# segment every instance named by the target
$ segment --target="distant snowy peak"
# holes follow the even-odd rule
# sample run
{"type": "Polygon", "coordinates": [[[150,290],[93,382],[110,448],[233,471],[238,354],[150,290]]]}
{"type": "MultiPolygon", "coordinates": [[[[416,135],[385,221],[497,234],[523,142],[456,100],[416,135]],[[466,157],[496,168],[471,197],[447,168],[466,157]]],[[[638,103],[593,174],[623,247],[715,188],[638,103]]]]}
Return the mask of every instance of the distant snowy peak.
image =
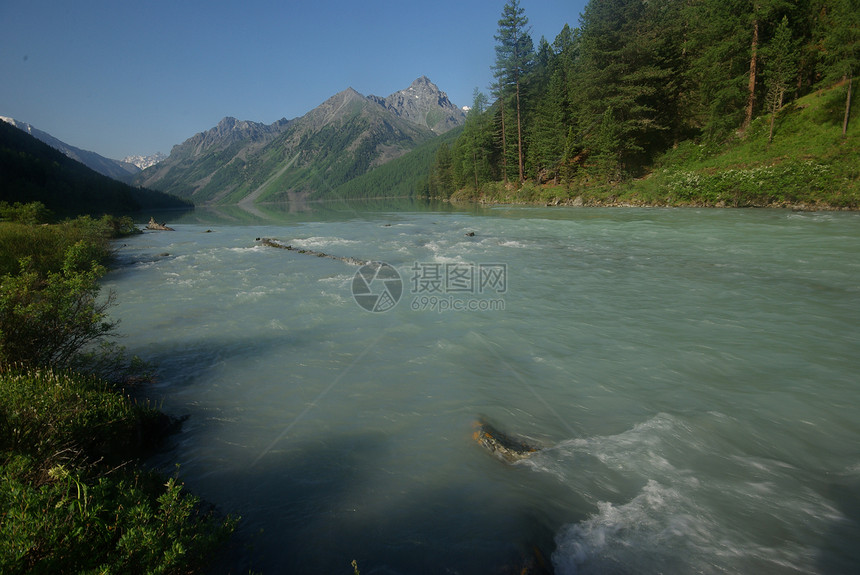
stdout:
{"type": "Polygon", "coordinates": [[[1,120],[21,130],[33,135],[34,128],[30,124],[17,121],[13,118],[10,117],[0,116],[0,120],[1,120]]]}
{"type": "Polygon", "coordinates": [[[13,118],[2,116],[0,116],[0,120],[17,127],[16,122],[13,118]]]}
{"type": "Polygon", "coordinates": [[[133,155],[125,157],[120,161],[137,166],[141,170],[151,167],[162,161],[168,157],[165,153],[158,152],[151,155],[133,155]]]}

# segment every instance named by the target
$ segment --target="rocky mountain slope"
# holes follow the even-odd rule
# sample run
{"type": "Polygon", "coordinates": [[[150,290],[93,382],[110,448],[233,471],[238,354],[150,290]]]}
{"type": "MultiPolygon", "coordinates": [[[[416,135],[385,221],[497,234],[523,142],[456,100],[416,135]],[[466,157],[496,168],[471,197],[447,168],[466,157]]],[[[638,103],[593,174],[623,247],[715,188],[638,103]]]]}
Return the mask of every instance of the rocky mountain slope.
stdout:
{"type": "Polygon", "coordinates": [[[0,116],[1,120],[29,134],[50,146],[58,150],[68,157],[85,165],[96,172],[114,179],[127,182],[135,175],[141,171],[138,167],[131,163],[107,158],[91,151],[84,150],[68,144],[41,130],[35,128],[31,125],[11,118],[0,116]]]}
{"type": "Polygon", "coordinates": [[[422,76],[409,87],[386,98],[366,97],[351,88],[338,93],[304,116],[291,120],[284,119],[269,125],[227,117],[209,131],[199,133],[173,148],[168,158],[138,175],[135,184],[158,189],[190,199],[196,203],[232,203],[255,201],[277,201],[300,197],[323,197],[342,184],[410,151],[422,143],[464,122],[465,117],[432,82],[422,76]]]}
{"type": "Polygon", "coordinates": [[[370,95],[369,98],[400,117],[409,121],[429,128],[437,134],[441,134],[464,123],[465,119],[464,111],[452,104],[445,93],[443,92],[424,75],[414,81],[407,89],[399,91],[385,98],[370,95]]]}

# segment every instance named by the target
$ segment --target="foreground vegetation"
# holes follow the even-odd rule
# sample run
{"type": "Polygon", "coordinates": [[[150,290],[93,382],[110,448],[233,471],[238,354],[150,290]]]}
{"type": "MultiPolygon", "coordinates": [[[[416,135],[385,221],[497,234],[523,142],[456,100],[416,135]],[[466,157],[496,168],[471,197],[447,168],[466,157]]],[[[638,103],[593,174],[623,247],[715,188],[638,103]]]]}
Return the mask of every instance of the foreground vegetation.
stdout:
{"type": "Polygon", "coordinates": [[[39,205],[0,205],[0,274],[0,495],[0,573],[187,573],[200,569],[235,527],[235,521],[202,511],[199,501],[185,492],[178,480],[138,469],[133,461],[154,448],[171,426],[170,420],[153,408],[130,399],[126,386],[136,371],[109,340],[115,324],[105,315],[112,298],[100,296],[99,277],[104,273],[110,237],[135,230],[129,219],[85,217],[55,225],[42,225],[32,220],[49,214],[39,205]]]}
{"type": "Polygon", "coordinates": [[[860,7],[857,0],[698,0],[684,1],[591,0],[582,12],[578,29],[565,25],[552,43],[541,37],[536,49],[529,33],[528,19],[518,0],[509,0],[504,6],[496,38],[495,78],[489,97],[477,89],[465,128],[454,144],[440,146],[426,191],[432,197],[493,201],[574,201],[590,204],[637,203],[667,205],[806,205],[858,208],[856,107],[851,105],[860,60],[860,7]]]}

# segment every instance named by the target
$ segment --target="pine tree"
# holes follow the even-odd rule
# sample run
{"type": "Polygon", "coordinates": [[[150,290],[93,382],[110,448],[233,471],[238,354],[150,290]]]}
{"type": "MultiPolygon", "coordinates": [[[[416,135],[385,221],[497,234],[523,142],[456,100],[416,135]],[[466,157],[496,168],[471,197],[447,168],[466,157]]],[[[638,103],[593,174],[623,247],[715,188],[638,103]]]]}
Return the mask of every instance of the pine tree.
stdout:
{"type": "Polygon", "coordinates": [[[708,136],[714,138],[741,127],[749,98],[748,85],[750,59],[749,55],[748,22],[751,8],[747,0],[697,0],[684,9],[690,26],[686,45],[690,55],[690,82],[695,86],[701,105],[698,122],[708,136]]]}
{"type": "Polygon", "coordinates": [[[619,159],[629,169],[637,169],[662,147],[661,142],[670,138],[674,119],[669,115],[661,113],[667,102],[677,101],[677,93],[671,80],[678,74],[673,67],[673,60],[666,55],[665,39],[659,32],[661,24],[660,11],[650,6],[671,4],[666,0],[655,0],[646,4],[638,0],[605,0],[600,2],[589,2],[582,16],[582,58],[577,72],[575,98],[576,113],[585,129],[586,135],[600,124],[607,108],[612,107],[619,126],[619,159]]]}
{"type": "Polygon", "coordinates": [[[776,15],[792,8],[792,4],[784,0],[754,0],[752,7],[751,19],[752,37],[750,49],[750,64],[748,86],[748,102],[742,131],[746,130],[752,120],[755,108],[759,60],[759,51],[761,44],[761,28],[773,19],[776,15]]]}
{"type": "Polygon", "coordinates": [[[530,83],[536,89],[532,98],[535,104],[530,114],[530,130],[527,134],[528,163],[529,169],[539,181],[543,181],[556,179],[561,175],[561,169],[567,160],[567,137],[572,127],[572,119],[569,92],[572,86],[572,76],[578,48],[578,41],[576,35],[566,24],[551,46],[542,38],[538,52],[537,62],[530,83]]]}
{"type": "Polygon", "coordinates": [[[472,106],[467,115],[463,133],[458,139],[454,146],[452,153],[455,159],[454,184],[456,188],[472,187],[477,191],[481,184],[489,180],[490,176],[489,160],[492,150],[492,129],[489,121],[490,117],[487,111],[488,100],[486,95],[475,87],[472,106]]]}
{"type": "Polygon", "coordinates": [[[497,139],[501,144],[501,156],[503,180],[506,186],[508,183],[508,177],[507,160],[508,156],[507,137],[507,129],[505,109],[506,110],[504,86],[499,80],[491,85],[491,92],[496,99],[496,106],[498,110],[498,121],[496,121],[496,115],[494,115],[494,124],[495,128],[494,133],[498,135],[497,139]]]}
{"type": "Polygon", "coordinates": [[[429,184],[429,192],[432,197],[438,197],[447,198],[454,192],[453,171],[453,162],[450,148],[447,143],[443,143],[439,148],[436,154],[435,161],[435,166],[431,174],[429,184]]]}
{"type": "Polygon", "coordinates": [[[591,153],[590,157],[591,163],[590,170],[593,175],[611,181],[617,178],[618,174],[621,128],[615,117],[614,109],[610,106],[605,110],[597,130],[591,140],[591,153]]]}
{"type": "MultiPolygon", "coordinates": [[[[532,40],[529,34],[528,20],[518,0],[511,0],[504,6],[502,17],[498,22],[499,28],[496,37],[496,62],[494,68],[494,74],[497,80],[497,90],[503,102],[505,95],[514,93],[517,130],[517,151],[519,182],[524,182],[524,154],[523,141],[521,84],[531,67],[534,50],[532,40]]],[[[503,112],[503,134],[504,132],[504,110],[503,112]]]]}
{"type": "Polygon", "coordinates": [[[792,34],[789,24],[788,18],[784,16],[769,45],[765,48],[764,53],[766,68],[766,74],[768,88],[766,98],[767,107],[770,113],[769,144],[773,139],[774,125],[776,112],[782,107],[786,93],[790,88],[790,82],[796,76],[797,60],[797,50],[792,39],[792,34]]]}
{"type": "Polygon", "coordinates": [[[753,10],[752,27],[752,37],[750,49],[751,56],[750,61],[748,87],[748,102],[744,121],[741,130],[745,131],[751,123],[754,111],[757,76],[758,49],[759,41],[759,26],[758,5],[755,5],[753,10]]]}
{"type": "Polygon", "coordinates": [[[556,71],[552,74],[547,90],[540,96],[533,120],[529,147],[530,164],[534,169],[539,180],[545,180],[554,179],[557,175],[558,166],[562,163],[566,133],[569,127],[564,118],[565,102],[564,79],[561,71],[556,71]]]}
{"type": "Polygon", "coordinates": [[[824,49],[824,79],[829,82],[844,81],[846,85],[846,100],[842,131],[843,138],[847,136],[848,122],[850,115],[854,76],[860,66],[860,0],[827,0],[822,8],[823,14],[821,26],[817,32],[824,49]]]}
{"type": "Polygon", "coordinates": [[[761,47],[769,42],[781,17],[796,9],[795,3],[785,0],[694,0],[684,11],[690,22],[688,45],[691,51],[691,71],[693,83],[697,86],[705,111],[703,123],[706,133],[715,138],[736,129],[745,130],[754,116],[759,100],[758,95],[761,85],[759,70],[761,47]]]}

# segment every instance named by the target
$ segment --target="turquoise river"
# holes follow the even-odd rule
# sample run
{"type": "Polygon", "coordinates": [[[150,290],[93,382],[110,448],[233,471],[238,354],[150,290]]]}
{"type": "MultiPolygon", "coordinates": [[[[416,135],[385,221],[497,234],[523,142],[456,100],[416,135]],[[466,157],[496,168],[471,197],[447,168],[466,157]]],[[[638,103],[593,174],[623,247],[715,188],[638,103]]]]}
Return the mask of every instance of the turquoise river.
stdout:
{"type": "Polygon", "coordinates": [[[353,559],[362,574],[504,574],[532,565],[532,573],[860,573],[860,213],[698,209],[461,208],[405,202],[213,209],[162,217],[176,231],[148,232],[118,244],[118,263],[104,283],[116,293],[121,345],[156,366],[157,381],[143,393],[167,413],[188,419],[150,464],[180,477],[193,493],[243,520],[232,543],[214,562],[214,573],[353,574],[353,559]],[[473,440],[478,420],[542,448],[515,464],[503,461],[473,440]],[[368,267],[318,254],[378,262],[368,267]],[[270,238],[293,250],[262,245],[256,238],[270,238]]]}

